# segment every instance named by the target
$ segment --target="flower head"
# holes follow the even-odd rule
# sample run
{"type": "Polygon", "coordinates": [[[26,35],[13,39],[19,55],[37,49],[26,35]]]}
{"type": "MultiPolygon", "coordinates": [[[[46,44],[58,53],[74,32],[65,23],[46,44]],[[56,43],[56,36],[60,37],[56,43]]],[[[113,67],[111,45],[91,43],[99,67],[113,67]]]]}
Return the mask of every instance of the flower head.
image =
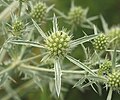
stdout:
{"type": "Polygon", "coordinates": [[[81,8],[83,7],[77,6],[79,7],[75,7],[71,8],[68,14],[68,17],[72,25],[73,24],[78,25],[82,23],[83,23],[86,18],[86,9],[81,8]]]}
{"type": "Polygon", "coordinates": [[[117,48],[120,48],[120,27],[118,26],[114,27],[112,27],[108,32],[108,34],[107,32],[108,38],[109,40],[113,40],[111,44],[112,44],[112,46],[116,45],[117,48]]]}
{"type": "Polygon", "coordinates": [[[114,71],[113,73],[108,75],[108,86],[112,88],[114,90],[120,90],[120,71],[114,71]]]}
{"type": "Polygon", "coordinates": [[[108,43],[108,39],[104,34],[100,34],[96,39],[94,39],[93,45],[96,50],[102,50],[106,49],[106,47],[108,43]]]}
{"type": "Polygon", "coordinates": [[[47,11],[47,7],[45,3],[39,2],[40,3],[36,4],[31,12],[31,16],[34,20],[41,21],[39,22],[43,21],[46,16],[47,11]]]}
{"type": "MultiPolygon", "coordinates": [[[[13,23],[12,28],[15,33],[17,33],[18,33],[22,31],[24,27],[24,23],[22,21],[18,20],[17,20],[13,23]]],[[[16,35],[17,34],[15,34],[15,35],[16,35]]]]}
{"type": "Polygon", "coordinates": [[[101,64],[99,69],[98,72],[99,75],[103,75],[105,72],[106,74],[110,73],[112,66],[112,62],[107,60],[102,64],[101,64]]]}
{"type": "Polygon", "coordinates": [[[46,46],[49,51],[50,51],[51,55],[58,56],[64,56],[67,52],[68,54],[69,49],[69,45],[71,38],[66,32],[62,31],[58,31],[56,32],[54,34],[54,32],[48,37],[47,38],[45,41],[46,46]]]}

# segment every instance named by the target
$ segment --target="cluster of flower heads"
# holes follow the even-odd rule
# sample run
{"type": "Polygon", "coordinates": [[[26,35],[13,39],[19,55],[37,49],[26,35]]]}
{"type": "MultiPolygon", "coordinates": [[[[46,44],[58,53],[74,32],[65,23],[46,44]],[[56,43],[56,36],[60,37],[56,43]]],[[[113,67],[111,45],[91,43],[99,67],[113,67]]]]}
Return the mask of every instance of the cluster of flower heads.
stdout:
{"type": "Polygon", "coordinates": [[[51,55],[58,56],[64,56],[67,52],[68,54],[70,47],[69,49],[69,44],[71,39],[71,35],[70,37],[69,34],[63,31],[58,31],[56,32],[54,34],[54,32],[48,37],[47,38],[45,41],[47,49],[49,50],[51,55]]]}
{"type": "Polygon", "coordinates": [[[108,38],[105,36],[107,35],[101,34],[95,39],[94,38],[93,45],[95,49],[96,50],[100,51],[101,50],[105,50],[108,44],[108,38]]]}
{"type": "Polygon", "coordinates": [[[71,8],[68,14],[68,17],[71,24],[79,25],[83,23],[84,22],[86,18],[87,10],[82,8],[81,6],[77,6],[79,7],[75,7],[71,8]]]}
{"type": "Polygon", "coordinates": [[[47,11],[47,7],[45,3],[41,2],[39,2],[39,3],[35,5],[31,12],[31,17],[35,20],[40,22],[44,20],[46,16],[47,11]]]}

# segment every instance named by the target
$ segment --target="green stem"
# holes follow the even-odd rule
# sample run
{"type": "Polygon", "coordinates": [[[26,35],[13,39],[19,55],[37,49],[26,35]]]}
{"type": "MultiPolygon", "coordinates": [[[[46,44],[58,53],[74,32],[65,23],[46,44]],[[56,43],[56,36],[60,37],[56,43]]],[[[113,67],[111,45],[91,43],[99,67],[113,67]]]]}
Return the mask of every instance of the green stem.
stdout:
{"type": "MultiPolygon", "coordinates": [[[[26,69],[38,71],[47,72],[54,73],[54,69],[50,69],[37,67],[29,65],[22,64],[21,67],[26,69]]],[[[86,72],[87,71],[82,71],[68,70],[61,70],[62,73],[73,74],[85,74],[86,72]]],[[[95,69],[97,70],[92,70],[93,72],[97,72],[99,70],[95,69]]]]}
{"type": "Polygon", "coordinates": [[[1,71],[0,70],[0,75],[1,75],[15,68],[19,63],[19,61],[17,60],[11,64],[12,65],[7,68],[1,71]]]}
{"type": "Polygon", "coordinates": [[[111,100],[112,98],[112,88],[110,88],[107,98],[107,100],[111,100]]]}

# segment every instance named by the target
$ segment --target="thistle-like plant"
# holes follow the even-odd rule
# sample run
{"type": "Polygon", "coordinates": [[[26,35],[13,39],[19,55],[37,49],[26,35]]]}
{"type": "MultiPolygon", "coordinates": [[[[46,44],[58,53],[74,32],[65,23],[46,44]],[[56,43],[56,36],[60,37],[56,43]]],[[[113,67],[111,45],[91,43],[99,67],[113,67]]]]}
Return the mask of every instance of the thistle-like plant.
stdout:
{"type": "Polygon", "coordinates": [[[93,35],[87,36],[73,40],[72,41],[72,36],[67,32],[63,30],[59,30],[58,27],[57,23],[57,19],[54,14],[53,21],[53,31],[49,32],[49,34],[44,33],[37,23],[33,20],[33,23],[35,27],[36,27],[42,37],[43,37],[44,41],[43,39],[43,44],[36,43],[31,41],[19,40],[13,40],[9,42],[15,44],[30,45],[44,49],[46,50],[44,51],[46,51],[44,56],[41,61],[48,60],[52,58],[53,60],[54,67],[55,73],[55,86],[58,97],[59,96],[61,88],[61,74],[62,76],[61,68],[61,64],[64,58],[66,58],[71,62],[79,67],[83,69],[89,73],[94,76],[96,76],[96,74],[88,67],[78,60],[73,57],[68,54],[70,54],[72,49],[73,49],[80,44],[81,44],[90,40],[94,39],[96,36],[97,35],[93,35]]]}

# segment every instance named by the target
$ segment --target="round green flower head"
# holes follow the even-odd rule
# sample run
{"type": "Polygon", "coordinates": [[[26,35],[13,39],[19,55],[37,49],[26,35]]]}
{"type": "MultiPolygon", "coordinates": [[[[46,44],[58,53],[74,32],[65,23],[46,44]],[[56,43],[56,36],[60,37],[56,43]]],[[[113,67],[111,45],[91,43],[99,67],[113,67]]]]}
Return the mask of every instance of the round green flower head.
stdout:
{"type": "Polygon", "coordinates": [[[43,21],[46,16],[47,11],[46,13],[47,8],[46,4],[41,2],[37,3],[39,4],[36,4],[31,12],[31,15],[33,19],[41,22],[42,21],[43,21]]]}
{"type": "Polygon", "coordinates": [[[120,49],[120,27],[118,26],[114,27],[113,27],[109,30],[107,35],[108,35],[109,40],[113,40],[113,39],[115,40],[111,43],[112,45],[113,48],[116,44],[117,49],[120,49]]]}
{"type": "Polygon", "coordinates": [[[106,61],[102,64],[101,64],[99,69],[98,72],[99,75],[103,75],[104,73],[107,74],[111,72],[112,64],[112,62],[107,60],[108,61],[106,61]]]}
{"type": "Polygon", "coordinates": [[[86,9],[83,9],[83,8],[79,6],[80,7],[75,7],[71,8],[70,12],[68,13],[68,17],[72,25],[73,24],[78,25],[82,23],[83,23],[86,18],[86,9]]]}
{"type": "Polygon", "coordinates": [[[13,23],[12,27],[14,32],[21,32],[23,30],[24,26],[23,22],[19,20],[17,20],[13,23]]]}
{"type": "Polygon", "coordinates": [[[120,71],[114,71],[113,73],[108,75],[108,85],[110,88],[111,86],[113,90],[120,90],[120,71]]]}
{"type": "Polygon", "coordinates": [[[53,33],[45,40],[46,46],[49,51],[51,55],[56,56],[64,56],[67,52],[68,54],[69,48],[69,43],[71,39],[71,35],[70,37],[66,32],[62,31],[58,31],[54,33],[53,33]]]}
{"type": "Polygon", "coordinates": [[[103,34],[100,34],[95,40],[94,38],[93,45],[96,50],[104,50],[107,46],[108,42],[108,38],[103,34]]]}

